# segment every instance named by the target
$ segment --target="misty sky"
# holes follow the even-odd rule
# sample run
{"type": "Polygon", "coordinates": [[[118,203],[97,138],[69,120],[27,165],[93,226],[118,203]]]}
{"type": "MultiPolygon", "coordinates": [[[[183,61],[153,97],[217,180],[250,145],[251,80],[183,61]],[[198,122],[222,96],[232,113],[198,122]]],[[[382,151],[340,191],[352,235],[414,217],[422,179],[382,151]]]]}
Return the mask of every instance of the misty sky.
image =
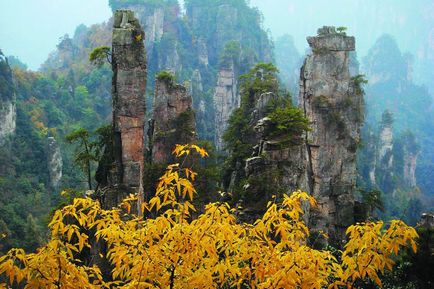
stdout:
{"type": "MultiPolygon", "coordinates": [[[[318,27],[324,25],[347,26],[349,35],[357,36],[357,48],[359,55],[364,56],[379,36],[384,33],[389,33],[396,37],[400,46],[403,51],[409,51],[416,55],[423,45],[426,45],[427,36],[431,32],[434,36],[434,5],[432,0],[279,0],[250,0],[251,4],[258,7],[264,14],[264,27],[270,29],[274,37],[287,33],[292,35],[298,49],[302,54],[306,47],[306,36],[315,34],[318,27]]],[[[0,10],[3,14],[0,18],[0,47],[6,55],[16,55],[32,69],[37,69],[41,63],[45,60],[50,52],[54,50],[59,38],[66,33],[73,35],[76,26],[82,23],[89,25],[107,20],[111,14],[108,4],[108,0],[0,0],[0,10]]]]}

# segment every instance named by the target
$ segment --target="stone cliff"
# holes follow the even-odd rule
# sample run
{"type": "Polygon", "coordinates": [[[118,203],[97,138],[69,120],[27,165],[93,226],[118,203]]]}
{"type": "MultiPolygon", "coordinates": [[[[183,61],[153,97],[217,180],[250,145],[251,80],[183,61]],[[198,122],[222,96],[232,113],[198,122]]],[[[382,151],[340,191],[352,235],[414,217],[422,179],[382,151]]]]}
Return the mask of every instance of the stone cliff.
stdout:
{"type": "Polygon", "coordinates": [[[223,135],[227,127],[230,116],[234,110],[240,106],[240,96],[238,92],[238,88],[237,77],[233,65],[231,67],[220,70],[218,74],[217,83],[214,94],[213,98],[215,113],[215,144],[218,151],[223,151],[224,147],[223,142],[223,135]]]}
{"type": "Polygon", "coordinates": [[[55,190],[59,188],[61,182],[62,176],[63,160],[60,149],[59,145],[54,137],[48,137],[47,142],[48,142],[47,149],[47,165],[49,173],[49,177],[50,185],[55,190]]]}
{"type": "Polygon", "coordinates": [[[167,164],[172,161],[172,152],[176,144],[193,143],[196,139],[195,119],[192,107],[192,100],[191,96],[188,92],[186,87],[175,83],[173,75],[168,72],[162,72],[157,77],[155,89],[153,109],[153,115],[150,126],[150,130],[148,133],[150,141],[150,149],[151,159],[153,163],[167,164]]]}
{"type": "Polygon", "coordinates": [[[413,133],[407,131],[403,133],[394,134],[394,115],[387,109],[382,115],[382,119],[379,125],[379,130],[378,134],[371,133],[368,140],[369,142],[364,149],[366,155],[372,155],[369,165],[369,181],[371,186],[378,186],[385,194],[389,194],[393,193],[394,198],[397,191],[409,190],[409,195],[411,190],[417,187],[416,169],[418,157],[420,153],[420,147],[413,133]]]}
{"type": "Polygon", "coordinates": [[[106,192],[103,202],[106,207],[116,206],[122,198],[123,194],[134,192],[141,194],[143,190],[143,184],[145,153],[144,137],[145,117],[145,97],[147,73],[146,56],[143,41],[145,35],[132,11],[124,10],[119,10],[114,13],[112,45],[112,68],[113,72],[112,85],[113,111],[113,143],[106,146],[104,162],[100,163],[97,174],[99,186],[106,192]]]}
{"type": "Polygon", "coordinates": [[[250,72],[244,75],[240,86],[241,102],[240,106],[234,110],[230,118],[228,128],[224,135],[228,156],[224,165],[223,182],[226,191],[233,193],[233,200],[243,209],[239,211],[240,218],[244,221],[251,221],[265,212],[268,201],[272,200],[273,195],[280,196],[284,193],[290,193],[298,188],[305,187],[304,164],[300,158],[304,142],[302,137],[309,124],[302,111],[293,105],[290,96],[279,89],[277,69],[274,65],[261,63],[256,65],[250,72]]]}
{"type": "Polygon", "coordinates": [[[307,133],[305,142],[306,148],[305,157],[307,168],[307,190],[318,200],[318,208],[311,211],[309,223],[313,230],[323,230],[334,240],[339,241],[343,239],[345,229],[354,222],[353,212],[354,202],[353,194],[355,189],[357,173],[356,168],[356,154],[360,140],[360,131],[364,120],[363,95],[359,78],[350,76],[350,52],[355,50],[355,38],[336,32],[335,27],[324,27],[318,30],[318,35],[307,39],[312,51],[306,58],[301,70],[299,104],[307,117],[311,122],[311,130],[307,133]]]}
{"type": "Polygon", "coordinates": [[[403,158],[404,162],[403,167],[403,180],[406,185],[411,188],[413,188],[417,187],[416,170],[418,157],[420,152],[419,150],[415,150],[414,147],[404,145],[404,154],[403,158]]]}
{"type": "MultiPolygon", "coordinates": [[[[133,10],[142,24],[146,35],[145,44],[148,56],[148,90],[154,90],[154,77],[159,71],[166,70],[172,71],[177,77],[180,83],[188,81],[194,82],[202,87],[202,92],[192,91],[193,107],[198,112],[196,116],[196,127],[202,138],[208,140],[216,140],[221,144],[221,135],[225,128],[227,118],[214,117],[214,103],[221,103],[217,109],[229,112],[233,110],[228,99],[214,101],[214,94],[222,95],[221,88],[219,82],[227,71],[220,64],[222,56],[228,43],[235,42],[239,44],[241,65],[235,64],[233,82],[242,74],[248,71],[258,62],[271,62],[273,58],[272,45],[268,35],[261,26],[261,17],[257,10],[250,7],[244,0],[200,1],[186,1],[185,14],[181,13],[178,1],[131,1],[111,0],[110,5],[114,11],[121,8],[133,10]],[[216,123],[218,132],[215,133],[216,123]]],[[[234,93],[239,89],[234,86],[234,93]]]]}
{"type": "Polygon", "coordinates": [[[113,101],[114,150],[117,173],[117,183],[136,190],[140,188],[143,175],[144,152],[145,98],[147,70],[146,63],[146,56],[143,41],[145,37],[144,33],[138,21],[134,16],[133,11],[121,10],[114,14],[112,55],[113,85],[112,89],[113,101]]]}
{"type": "MultiPolygon", "coordinates": [[[[283,193],[291,193],[296,190],[306,187],[306,181],[304,173],[306,169],[306,165],[300,157],[303,150],[301,136],[303,132],[294,130],[294,134],[290,137],[288,133],[276,133],[276,125],[273,121],[267,114],[272,106],[279,102],[278,94],[270,92],[261,94],[256,99],[255,105],[251,115],[251,122],[254,127],[255,134],[254,139],[256,144],[253,148],[252,156],[246,160],[245,171],[247,182],[244,188],[249,197],[243,202],[246,206],[245,214],[250,215],[259,216],[264,212],[267,202],[272,200],[272,195],[280,195],[283,193]]],[[[293,121],[293,127],[298,125],[293,121]]],[[[276,107],[282,107],[278,103],[276,107]]]]}
{"type": "Polygon", "coordinates": [[[14,134],[16,127],[16,106],[15,102],[16,100],[15,91],[12,73],[6,58],[0,50],[0,146],[4,144],[8,138],[10,136],[14,134]]]}
{"type": "Polygon", "coordinates": [[[386,110],[382,116],[382,121],[380,130],[378,150],[378,160],[383,163],[386,168],[391,169],[393,165],[393,157],[392,153],[393,149],[393,132],[392,128],[393,118],[390,112],[386,110]]]}

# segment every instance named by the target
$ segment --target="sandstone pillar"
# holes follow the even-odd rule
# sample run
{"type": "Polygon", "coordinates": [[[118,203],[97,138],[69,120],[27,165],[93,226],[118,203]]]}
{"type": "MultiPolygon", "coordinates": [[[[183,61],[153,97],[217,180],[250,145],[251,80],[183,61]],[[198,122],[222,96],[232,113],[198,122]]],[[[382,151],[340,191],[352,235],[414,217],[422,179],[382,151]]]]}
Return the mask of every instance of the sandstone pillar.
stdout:
{"type": "Polygon", "coordinates": [[[195,123],[194,113],[192,107],[192,97],[188,94],[187,89],[183,86],[175,83],[172,75],[167,72],[163,72],[165,77],[161,75],[157,76],[155,88],[153,116],[150,135],[152,136],[151,145],[152,163],[166,164],[172,161],[172,152],[176,144],[182,144],[191,143],[196,140],[195,123]]]}
{"type": "Polygon", "coordinates": [[[116,184],[125,186],[133,191],[137,192],[141,190],[143,176],[144,156],[145,95],[147,71],[145,50],[143,42],[144,37],[144,33],[139,24],[132,11],[124,10],[119,10],[115,12],[114,18],[112,52],[112,62],[113,76],[112,85],[113,107],[114,147],[114,157],[116,169],[116,184]]]}
{"type": "Polygon", "coordinates": [[[363,121],[363,93],[360,78],[350,74],[350,52],[355,50],[355,37],[349,37],[343,32],[337,32],[334,27],[324,27],[318,30],[318,36],[306,38],[313,52],[307,56],[301,70],[299,103],[306,116],[311,122],[311,131],[306,134],[306,151],[305,156],[307,167],[308,190],[318,200],[318,208],[312,211],[310,217],[310,225],[313,230],[323,230],[334,240],[340,242],[344,237],[345,228],[354,222],[354,199],[353,194],[356,183],[356,154],[360,140],[360,132],[363,121]]]}

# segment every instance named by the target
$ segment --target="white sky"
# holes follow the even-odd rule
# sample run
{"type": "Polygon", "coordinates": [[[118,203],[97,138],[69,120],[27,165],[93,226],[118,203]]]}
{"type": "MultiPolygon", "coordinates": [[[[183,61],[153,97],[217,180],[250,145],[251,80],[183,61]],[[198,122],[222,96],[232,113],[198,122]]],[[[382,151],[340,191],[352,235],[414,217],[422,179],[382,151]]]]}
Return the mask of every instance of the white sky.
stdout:
{"type": "MultiPolygon", "coordinates": [[[[251,4],[258,7],[263,12],[265,21],[264,26],[270,29],[274,37],[287,33],[293,36],[298,49],[302,54],[306,46],[306,36],[315,34],[318,27],[324,25],[347,26],[349,35],[355,35],[357,40],[357,48],[359,56],[363,56],[381,34],[389,33],[396,37],[403,51],[409,51],[416,55],[427,36],[430,28],[434,30],[434,15],[432,19],[433,25],[427,25],[427,15],[434,14],[434,0],[250,0],[251,4]]],[[[55,49],[60,37],[67,33],[72,36],[76,27],[80,24],[89,25],[106,21],[111,15],[111,11],[108,5],[108,0],[0,0],[0,47],[6,55],[12,55],[17,56],[32,69],[37,69],[47,57],[49,53],[55,49]]]]}
{"type": "Polygon", "coordinates": [[[88,25],[106,21],[111,16],[111,11],[108,5],[108,0],[0,0],[0,9],[1,13],[0,22],[0,47],[5,55],[12,55],[17,56],[32,69],[37,69],[46,60],[49,53],[55,49],[60,37],[67,33],[72,36],[77,26],[82,23],[88,25]]]}

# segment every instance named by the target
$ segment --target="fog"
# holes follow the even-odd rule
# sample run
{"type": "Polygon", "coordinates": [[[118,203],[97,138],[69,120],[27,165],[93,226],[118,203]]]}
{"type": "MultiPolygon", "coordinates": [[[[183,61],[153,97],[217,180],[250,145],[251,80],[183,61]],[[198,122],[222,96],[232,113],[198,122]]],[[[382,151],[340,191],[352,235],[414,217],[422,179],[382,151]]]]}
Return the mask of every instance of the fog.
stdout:
{"type": "MultiPolygon", "coordinates": [[[[251,0],[251,5],[258,7],[264,16],[264,28],[269,29],[274,38],[287,34],[292,34],[296,47],[302,54],[306,48],[306,36],[315,34],[318,27],[326,25],[344,26],[349,28],[347,34],[357,36],[357,49],[359,57],[364,56],[379,36],[385,33],[390,34],[396,38],[401,51],[410,53],[422,59],[427,49],[434,50],[434,2],[430,0],[318,0],[251,0]]],[[[6,55],[13,55],[17,56],[32,69],[37,69],[46,58],[50,51],[54,50],[59,38],[65,34],[73,34],[76,26],[82,23],[88,25],[105,21],[110,17],[111,13],[107,0],[0,0],[0,9],[3,13],[0,19],[0,47],[6,55]]]]}
{"type": "Polygon", "coordinates": [[[107,0],[0,0],[0,11],[2,11],[2,17],[0,17],[0,49],[3,50],[4,54],[17,56],[20,60],[28,65],[30,69],[36,70],[46,59],[49,53],[55,49],[60,37],[66,34],[72,35],[76,27],[81,23],[89,25],[105,21],[112,15],[107,0]]]}
{"type": "Polygon", "coordinates": [[[380,35],[387,33],[395,37],[402,51],[407,51],[416,54],[426,42],[430,30],[434,39],[434,2],[430,0],[352,0],[311,0],[307,1],[293,0],[251,0],[252,5],[257,7],[263,12],[265,27],[270,29],[274,37],[286,34],[293,35],[297,48],[302,52],[306,46],[306,36],[316,34],[317,28],[325,25],[344,26],[348,28],[347,34],[356,36],[358,54],[364,56],[380,35]]]}

